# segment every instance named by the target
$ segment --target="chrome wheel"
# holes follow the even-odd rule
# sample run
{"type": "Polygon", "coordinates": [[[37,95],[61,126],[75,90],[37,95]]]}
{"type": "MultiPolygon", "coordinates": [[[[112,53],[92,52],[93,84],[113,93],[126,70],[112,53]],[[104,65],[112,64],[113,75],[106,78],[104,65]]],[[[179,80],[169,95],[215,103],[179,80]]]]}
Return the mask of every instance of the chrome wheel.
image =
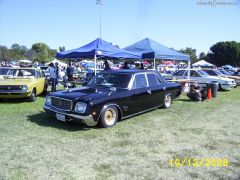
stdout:
{"type": "Polygon", "coordinates": [[[170,108],[172,102],[172,98],[171,95],[166,95],[164,99],[164,102],[163,107],[166,108],[170,108]]]}
{"type": "Polygon", "coordinates": [[[111,127],[115,125],[118,119],[118,112],[117,108],[113,106],[110,106],[106,108],[103,112],[101,116],[101,125],[104,127],[111,127]]]}

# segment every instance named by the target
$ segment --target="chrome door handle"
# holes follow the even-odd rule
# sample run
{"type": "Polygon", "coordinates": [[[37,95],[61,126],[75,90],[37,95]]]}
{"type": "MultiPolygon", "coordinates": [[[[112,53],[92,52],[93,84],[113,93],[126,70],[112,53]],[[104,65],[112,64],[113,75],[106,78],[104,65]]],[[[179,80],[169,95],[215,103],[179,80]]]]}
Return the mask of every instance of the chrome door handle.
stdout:
{"type": "Polygon", "coordinates": [[[151,94],[151,90],[147,90],[147,93],[151,94]]]}

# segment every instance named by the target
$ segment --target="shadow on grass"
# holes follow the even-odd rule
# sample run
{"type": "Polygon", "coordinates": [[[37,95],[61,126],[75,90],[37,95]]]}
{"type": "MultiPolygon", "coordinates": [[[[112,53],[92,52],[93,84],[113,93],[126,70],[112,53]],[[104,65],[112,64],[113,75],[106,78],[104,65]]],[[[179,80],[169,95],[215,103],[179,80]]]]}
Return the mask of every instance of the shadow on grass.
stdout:
{"type": "Polygon", "coordinates": [[[193,100],[189,99],[178,99],[174,101],[179,102],[177,101],[181,102],[195,102],[193,100]]]}
{"type": "Polygon", "coordinates": [[[0,103],[5,104],[12,104],[21,103],[28,102],[26,98],[21,98],[17,99],[13,98],[14,99],[8,99],[4,98],[6,99],[0,99],[0,103]]]}
{"type": "Polygon", "coordinates": [[[67,122],[65,123],[57,120],[52,116],[48,114],[45,112],[40,112],[40,113],[28,116],[27,115],[28,120],[37,124],[40,126],[51,127],[58,129],[69,131],[73,131],[71,132],[82,130],[89,130],[95,127],[90,127],[86,125],[81,123],[67,122]]]}

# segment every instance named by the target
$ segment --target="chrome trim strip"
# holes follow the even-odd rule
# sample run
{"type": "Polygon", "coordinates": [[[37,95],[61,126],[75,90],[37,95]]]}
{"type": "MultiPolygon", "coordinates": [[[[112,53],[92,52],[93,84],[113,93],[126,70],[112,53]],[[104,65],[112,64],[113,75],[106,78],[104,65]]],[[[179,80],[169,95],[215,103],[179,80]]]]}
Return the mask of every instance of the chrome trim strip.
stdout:
{"type": "Polygon", "coordinates": [[[124,119],[128,118],[134,116],[135,116],[139,114],[153,110],[158,108],[162,106],[163,105],[161,105],[154,107],[140,112],[130,115],[129,115],[121,118],[124,119]]]}
{"type": "Polygon", "coordinates": [[[48,106],[44,105],[44,110],[52,111],[52,112],[61,114],[69,116],[75,118],[83,120],[83,122],[89,126],[94,126],[98,123],[96,122],[95,122],[92,116],[92,115],[85,116],[72,114],[56,110],[55,110],[48,106]]]}

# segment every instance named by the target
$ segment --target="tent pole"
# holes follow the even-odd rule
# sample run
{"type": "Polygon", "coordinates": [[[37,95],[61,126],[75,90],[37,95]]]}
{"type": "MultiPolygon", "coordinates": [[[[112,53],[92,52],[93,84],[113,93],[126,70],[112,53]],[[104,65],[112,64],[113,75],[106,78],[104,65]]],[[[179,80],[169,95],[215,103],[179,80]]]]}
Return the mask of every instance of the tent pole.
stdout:
{"type": "Polygon", "coordinates": [[[156,69],[155,65],[156,67],[156,61],[154,57],[154,65],[153,69],[155,70],[156,69]]]}
{"type": "Polygon", "coordinates": [[[95,69],[95,73],[94,73],[96,76],[96,70],[97,66],[96,65],[97,57],[95,53],[94,57],[95,69]]]}
{"type": "Polygon", "coordinates": [[[191,61],[189,59],[188,63],[187,72],[187,79],[190,79],[190,71],[191,61]]]}

